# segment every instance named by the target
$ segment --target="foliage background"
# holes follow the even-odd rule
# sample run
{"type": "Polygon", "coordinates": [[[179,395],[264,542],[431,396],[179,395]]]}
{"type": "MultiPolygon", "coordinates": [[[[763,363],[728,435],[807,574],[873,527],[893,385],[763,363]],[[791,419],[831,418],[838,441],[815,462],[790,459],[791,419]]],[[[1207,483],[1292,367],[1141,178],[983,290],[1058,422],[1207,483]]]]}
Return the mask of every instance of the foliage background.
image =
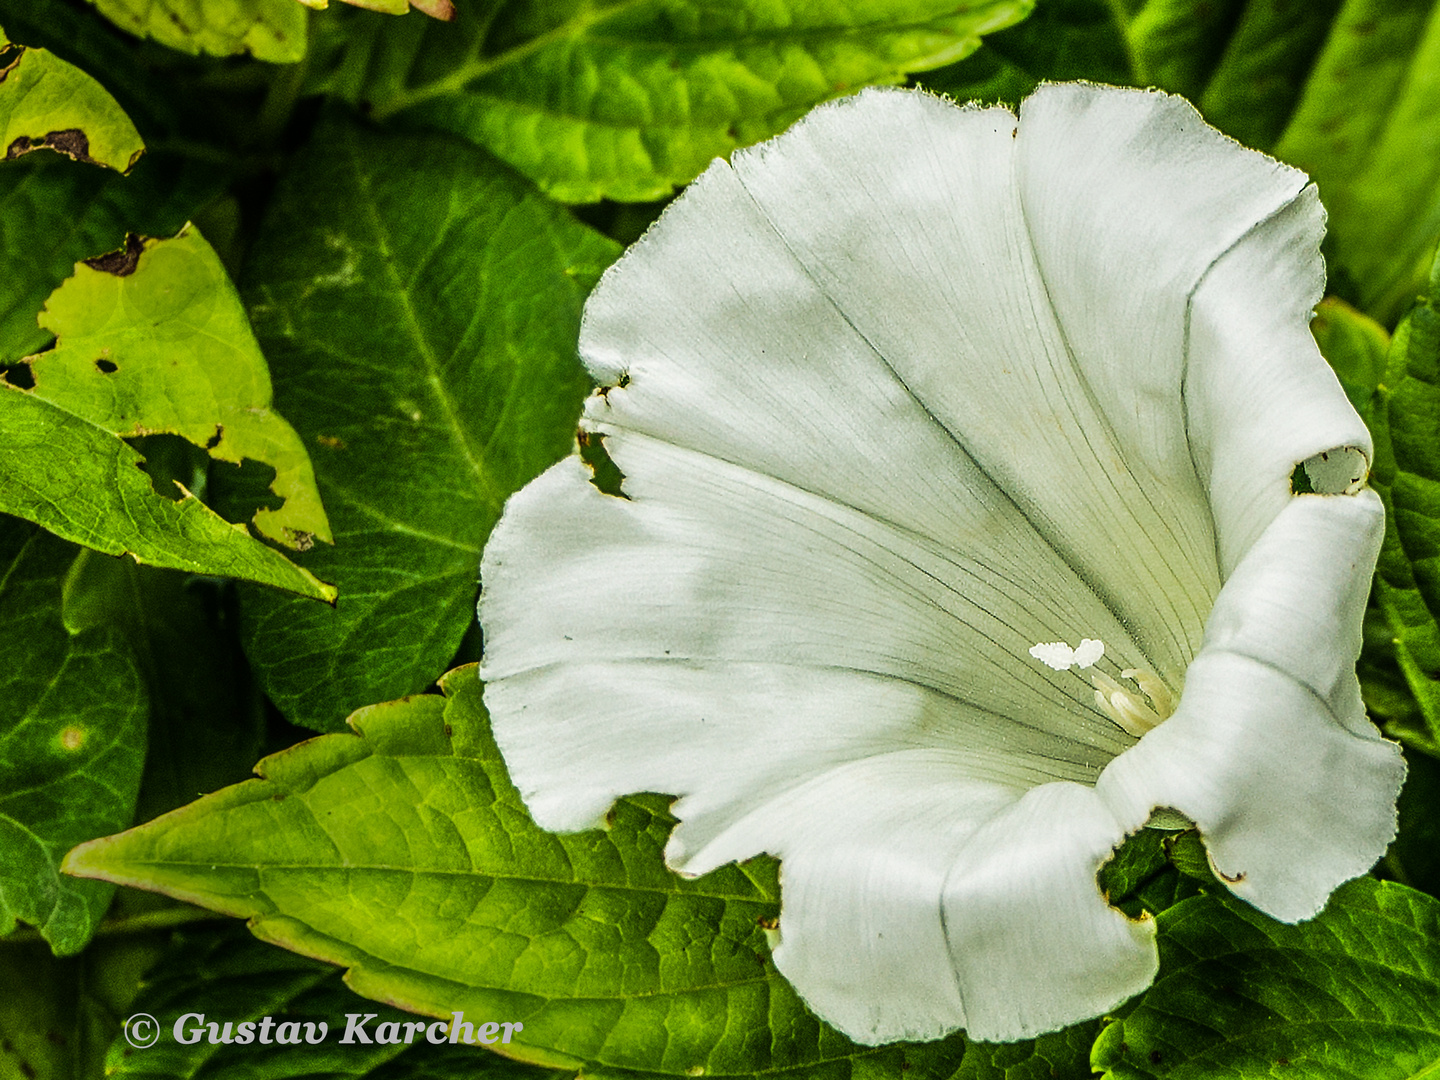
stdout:
{"type": "Polygon", "coordinates": [[[1411,1077],[1440,1069],[1440,282],[1431,272],[1440,228],[1440,4],[1410,0],[456,0],[454,21],[277,0],[0,0],[1,62],[0,299],[0,628],[0,1080],[136,1075],[152,1077],[759,1076],[866,1078],[1411,1077]],[[1398,840],[1372,875],[1343,887],[1317,921],[1285,928],[1215,890],[1194,835],[1145,832],[1101,874],[1114,902],[1159,919],[1162,971],[1153,989],[1108,1017],[1026,1043],[856,1046],[811,1017],[768,960],[779,887],[768,859],[684,883],[663,869],[664,799],[623,799],[607,831],[556,839],[530,825],[490,740],[473,673],[478,555],[507,495],[570,450],[587,380],[574,355],[580,307],[599,274],[712,157],[775,134],[817,102],[874,83],[910,82],[966,100],[1018,102],[1042,78],[1159,86],[1185,95],[1229,135],[1308,170],[1330,211],[1330,290],[1314,332],[1378,441],[1373,481],[1391,512],[1360,665],[1368,706],[1410,760],[1398,840]],[[507,1058],[467,1047],[173,1045],[131,1051],[119,1028],[130,1012],[337,1020],[353,1010],[404,1020],[391,1006],[526,1022],[507,1058]],[[84,847],[61,873],[67,851],[185,807],[154,826],[84,847]]]}

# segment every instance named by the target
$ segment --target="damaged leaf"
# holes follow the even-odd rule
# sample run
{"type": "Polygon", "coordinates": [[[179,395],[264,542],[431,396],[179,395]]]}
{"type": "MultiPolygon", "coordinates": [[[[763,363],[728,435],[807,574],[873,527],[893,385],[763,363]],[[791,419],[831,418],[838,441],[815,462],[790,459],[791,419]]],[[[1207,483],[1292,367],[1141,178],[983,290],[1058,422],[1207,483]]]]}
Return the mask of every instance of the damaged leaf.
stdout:
{"type": "Polygon", "coordinates": [[[261,534],[297,550],[307,550],[315,540],[332,541],[305,447],[289,424],[271,409],[272,394],[268,369],[236,292],[216,254],[192,225],[170,240],[149,240],[130,235],[124,249],[85,261],[49,299],[38,322],[59,339],[54,348],[30,358],[35,395],[123,438],[162,432],[180,435],[207,450],[213,459],[239,464],[246,458],[271,465],[277,472],[270,489],[284,502],[280,509],[260,509],[252,520],[261,534]]]}
{"type": "Polygon", "coordinates": [[[164,45],[192,55],[203,53],[218,56],[249,53],[259,60],[280,64],[302,61],[306,53],[306,10],[294,0],[89,0],[104,15],[122,29],[138,37],[148,37],[164,45]]]}
{"type": "Polygon", "coordinates": [[[83,949],[110,902],[114,889],[59,876],[59,863],[65,852],[76,843],[123,828],[133,820],[144,757],[148,695],[121,633],[106,625],[72,629],[63,620],[63,588],[77,552],[74,547],[26,523],[0,515],[0,637],[6,644],[6,661],[0,673],[0,938],[22,921],[37,928],[57,955],[71,955],[83,949]]]}
{"type": "Polygon", "coordinates": [[[144,152],[144,145],[133,124],[112,97],[94,78],[46,50],[13,45],[0,29],[0,58],[13,49],[9,62],[0,67],[0,147],[6,160],[40,149],[49,149],[78,161],[128,172],[144,152]]]}
{"type": "Polygon", "coordinates": [[[192,227],[170,241],[131,241],[124,250],[76,266],[76,274],[51,295],[40,324],[63,338],[54,349],[28,359],[23,383],[13,371],[0,393],[0,510],[29,519],[68,539],[111,554],[129,553],[139,562],[260,582],[312,597],[333,599],[335,590],[210,510],[182,488],[178,502],[158,494],[139,467],[143,457],[122,440],[158,431],[182,435],[222,460],[255,459],[276,467],[275,492],[287,500],[278,510],[260,510],[255,527],[298,548],[330,535],[307,458],[292,429],[270,409],[269,376],[233,288],[213,252],[192,227]]]}
{"type": "Polygon", "coordinates": [[[536,181],[550,195],[565,202],[644,201],[662,198],[697,175],[713,158],[774,135],[821,101],[871,85],[900,82],[904,74],[952,62],[976,49],[981,37],[1026,15],[1032,0],[986,0],[958,5],[950,0],[879,0],[859,6],[754,0],[718,5],[686,0],[606,0],[593,4],[472,0],[450,26],[419,19],[384,27],[360,13],[338,12],[317,29],[316,65],[311,90],[332,92],[370,108],[378,119],[393,117],[454,132],[483,146],[536,181]]]}

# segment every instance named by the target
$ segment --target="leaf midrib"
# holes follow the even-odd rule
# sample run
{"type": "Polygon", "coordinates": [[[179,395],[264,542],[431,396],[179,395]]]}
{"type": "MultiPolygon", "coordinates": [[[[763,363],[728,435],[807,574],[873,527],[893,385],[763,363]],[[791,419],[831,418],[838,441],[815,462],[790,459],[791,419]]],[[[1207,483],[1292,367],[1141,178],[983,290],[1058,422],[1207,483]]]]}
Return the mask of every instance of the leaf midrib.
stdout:
{"type": "MultiPolygon", "coordinates": [[[[419,868],[378,864],[337,864],[276,862],[252,863],[233,862],[211,859],[126,859],[127,877],[134,877],[138,868],[215,871],[222,868],[233,871],[317,873],[355,872],[398,875],[408,877],[477,878],[519,883],[539,887],[563,886],[658,895],[683,899],[693,898],[752,904],[774,908],[779,900],[762,897],[635,884],[545,877],[537,875],[486,872],[478,869],[419,868]]],[[[259,893],[270,899],[268,891],[260,888],[259,893]]],[[[215,893],[206,895],[230,895],[215,893]]]]}
{"type": "Polygon", "coordinates": [[[505,501],[490,478],[476,447],[472,445],[468,428],[461,423],[453,397],[444,381],[437,357],[421,326],[410,289],[400,278],[385,226],[378,212],[378,202],[372,189],[372,177],[353,139],[353,131],[347,129],[342,137],[361,196],[360,201],[375,244],[391,284],[391,295],[396,297],[412,340],[425,367],[426,381],[430,386],[452,436],[452,442],[459,450],[490,502],[498,506],[505,501]]]}

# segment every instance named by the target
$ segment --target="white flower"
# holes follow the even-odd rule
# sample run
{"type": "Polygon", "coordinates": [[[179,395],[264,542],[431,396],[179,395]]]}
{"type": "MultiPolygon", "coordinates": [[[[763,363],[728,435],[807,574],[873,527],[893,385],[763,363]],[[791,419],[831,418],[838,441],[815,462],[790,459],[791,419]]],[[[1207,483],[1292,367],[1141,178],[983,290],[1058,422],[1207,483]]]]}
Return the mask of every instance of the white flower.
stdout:
{"type": "Polygon", "coordinates": [[[602,389],[583,417],[625,475],[625,499],[600,493],[577,456],[561,462],[511,499],[482,566],[486,700],[515,781],[541,826],[567,831],[595,825],[615,797],[644,789],[680,795],[668,862],[691,874],[767,851],[781,858],[783,905],[775,962],[819,1015],[862,1043],[935,1037],[959,1027],[984,1040],[1022,1038],[1097,1014],[1147,987],[1156,972],[1154,925],[1109,907],[1095,874],[1122,839],[1165,807],[1197,823],[1217,871],[1238,895],[1283,921],[1314,916],[1336,884],[1368,870],[1393,836],[1402,757],[1366,720],[1353,667],[1384,514],[1365,481],[1371,441],[1307,333],[1323,284],[1323,212],[1304,175],[1220,136],[1180,98],[1087,85],[1048,85],[1020,110],[961,108],[920,92],[873,91],[816,109],[784,136],[712,166],[604,278],[586,306],[580,352],[602,389]],[[1291,495],[1297,462],[1320,494],[1291,495]]]}

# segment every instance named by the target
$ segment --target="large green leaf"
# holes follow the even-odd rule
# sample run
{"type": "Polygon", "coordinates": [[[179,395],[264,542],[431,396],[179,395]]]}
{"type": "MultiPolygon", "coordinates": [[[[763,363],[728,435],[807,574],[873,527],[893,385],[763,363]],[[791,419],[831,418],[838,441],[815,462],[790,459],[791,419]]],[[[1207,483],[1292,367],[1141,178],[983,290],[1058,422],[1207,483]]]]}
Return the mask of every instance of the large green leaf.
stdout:
{"type": "MultiPolygon", "coordinates": [[[[44,50],[18,46],[7,64],[0,68],[0,143],[8,160],[44,147],[78,160],[128,172],[145,150],[138,132],[115,100],[91,76],[44,50]]],[[[12,45],[0,29],[0,55],[12,45]]]]}
{"type": "Polygon", "coordinates": [[[206,53],[219,56],[249,52],[260,60],[287,64],[303,59],[306,52],[306,10],[294,0],[90,0],[108,18],[128,32],[190,54],[206,53]]]}
{"type": "Polygon", "coordinates": [[[352,709],[424,688],[445,669],[473,619],[480,550],[508,495],[571,449],[580,405],[589,384],[574,353],[581,305],[590,286],[619,248],[575,221],[490,155],[448,136],[385,136],[337,114],[322,126],[283,178],[244,278],[256,331],[273,368],[278,405],[310,446],[337,544],[299,557],[304,565],[341,588],[334,610],[251,590],[242,594],[246,650],[269,694],[292,722],[335,731],[352,709]]]}
{"type": "Polygon", "coordinates": [[[1431,297],[1416,307],[1397,330],[1389,348],[1385,374],[1366,413],[1377,446],[1371,482],[1387,505],[1386,535],[1376,576],[1375,598],[1391,633],[1393,655],[1419,707],[1424,728],[1391,728],[1391,733],[1432,754],[1440,754],[1440,625],[1435,616],[1440,610],[1440,307],[1440,263],[1437,259],[1431,285],[1431,297]]]}
{"type": "Polygon", "coordinates": [[[1240,1080],[1295,1076],[1329,1080],[1402,1080],[1434,1075],[1440,1067],[1440,901],[1400,885],[1363,878],[1340,887],[1321,916],[1296,926],[1275,922],[1221,890],[1183,902],[1158,916],[1161,968],[1155,984],[1102,1032],[1094,1047],[1093,1062],[1108,1080],[1231,1077],[1240,1080]]]}
{"type": "MultiPolygon", "coordinates": [[[[422,1032],[416,1041],[383,1044],[341,1043],[348,1014],[371,1015],[364,1028],[373,1039],[381,1024],[416,1022],[419,1017],[359,999],[344,985],[339,970],[259,943],[238,927],[188,929],[177,933],[169,951],[150,972],[133,1008],[157,1019],[161,1035],[153,1047],[136,1053],[119,1037],[111,1044],[105,1071],[106,1077],[164,1080],[241,1080],[263,1075],[267,1080],[300,1080],[318,1076],[353,1077],[362,1080],[399,1080],[413,1076],[433,1080],[561,1080],[572,1073],[556,1073],[513,1062],[474,1046],[430,1044],[422,1032]],[[255,1023],[267,1015],[278,1021],[327,1025],[325,1042],[297,1047],[276,1043],[273,1026],[267,1033],[269,1041],[210,1043],[207,1034],[194,1044],[177,1043],[172,1036],[176,1020],[192,1012],[234,1030],[243,1022],[255,1023]]],[[[181,1030],[191,1031],[197,1023],[193,1017],[181,1030]]]]}
{"type": "Polygon", "coordinates": [[[750,1076],[901,1076],[950,1076],[960,1064],[965,1045],[959,1037],[918,1047],[858,1048],[811,1017],[770,962],[764,933],[778,912],[775,865],[765,859],[686,881],[664,869],[661,852],[672,823],[659,796],[624,799],[613,809],[607,830],[560,836],[540,831],[528,818],[490,737],[473,666],[445,678],[446,698],[426,695],[359,711],[351,720],[359,734],[319,738],[261,762],[259,779],[229,789],[130,832],[80,847],[69,856],[68,870],[154,888],[250,919],[260,937],[350,967],[349,984],[364,994],[441,1018],[458,1009],[472,1016],[523,1022],[509,1052],[556,1064],[585,1065],[590,1076],[648,1073],[750,1076]]]}
{"type": "Polygon", "coordinates": [[[655,200],[693,178],[715,157],[776,134],[816,103],[866,85],[899,81],[905,73],[949,63],[974,50],[981,36],[1023,17],[1033,0],[864,0],[840,5],[798,0],[741,0],[720,4],[697,0],[560,0],[460,0],[454,24],[407,18],[398,24],[361,13],[335,11],[317,26],[317,74],[311,86],[364,102],[375,116],[446,128],[483,145],[564,201],[655,200]]]}
{"type": "Polygon", "coordinates": [[[303,447],[286,423],[269,409],[269,376],[233,288],[213,251],[192,228],[171,241],[145,241],[132,237],[124,250],[88,261],[51,296],[40,322],[65,338],[52,350],[28,359],[30,387],[7,384],[1,389],[0,510],[28,518],[66,538],[111,554],[129,553],[139,561],[197,572],[246,578],[320,598],[333,599],[334,590],[217,515],[183,489],[178,503],[156,493],[137,466],[143,458],[122,440],[159,431],[181,434],[223,460],[258,459],[278,468],[275,491],[287,501],[278,511],[263,509],[255,515],[256,526],[303,548],[316,535],[328,540],[328,528],[303,447]]]}
{"type": "Polygon", "coordinates": [[[62,612],[63,586],[77,553],[74,547],[26,523],[0,515],[0,639],[6,642],[6,662],[0,674],[0,936],[11,931],[20,919],[38,928],[57,954],[74,954],[85,945],[113,895],[113,887],[59,876],[62,855],[74,844],[121,829],[132,821],[143,762],[148,704],[145,685],[118,631],[104,626],[68,630],[62,612]]]}

